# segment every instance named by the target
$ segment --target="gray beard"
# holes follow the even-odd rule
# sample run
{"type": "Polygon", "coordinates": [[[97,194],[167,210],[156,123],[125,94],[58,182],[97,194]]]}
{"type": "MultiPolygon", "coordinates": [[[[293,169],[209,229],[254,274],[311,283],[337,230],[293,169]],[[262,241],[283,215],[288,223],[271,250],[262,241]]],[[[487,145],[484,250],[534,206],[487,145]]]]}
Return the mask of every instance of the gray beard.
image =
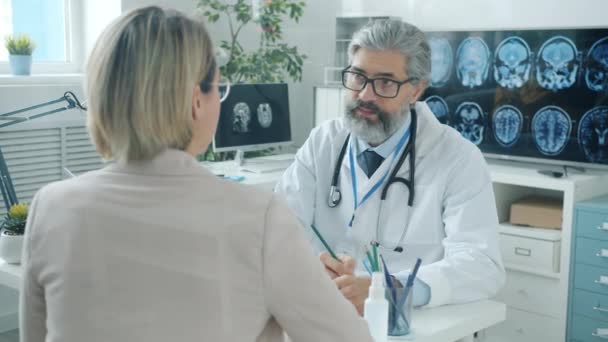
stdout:
{"type": "Polygon", "coordinates": [[[377,146],[388,139],[391,136],[404,124],[410,111],[408,104],[405,104],[397,113],[390,113],[382,111],[374,103],[367,103],[357,100],[346,99],[344,121],[351,134],[373,146],[377,146]],[[367,109],[373,110],[379,119],[377,123],[372,123],[365,118],[361,117],[356,113],[356,109],[360,106],[367,109]]]}

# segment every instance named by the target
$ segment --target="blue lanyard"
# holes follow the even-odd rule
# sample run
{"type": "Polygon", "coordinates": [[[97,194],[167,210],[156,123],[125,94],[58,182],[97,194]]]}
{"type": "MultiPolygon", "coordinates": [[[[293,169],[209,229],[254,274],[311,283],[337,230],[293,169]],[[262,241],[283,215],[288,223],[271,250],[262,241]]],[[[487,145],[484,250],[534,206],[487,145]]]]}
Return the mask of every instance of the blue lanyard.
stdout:
{"type": "Polygon", "coordinates": [[[372,187],[368,193],[364,195],[360,202],[358,200],[357,185],[356,172],[354,163],[353,150],[353,146],[352,139],[349,151],[349,159],[353,193],[354,205],[354,211],[348,226],[352,227],[355,216],[356,210],[368,200],[380,187],[385,180],[392,169],[393,164],[398,154],[401,150],[405,144],[410,135],[410,125],[407,129],[393,152],[391,163],[385,173],[377,183],[372,187]]]}

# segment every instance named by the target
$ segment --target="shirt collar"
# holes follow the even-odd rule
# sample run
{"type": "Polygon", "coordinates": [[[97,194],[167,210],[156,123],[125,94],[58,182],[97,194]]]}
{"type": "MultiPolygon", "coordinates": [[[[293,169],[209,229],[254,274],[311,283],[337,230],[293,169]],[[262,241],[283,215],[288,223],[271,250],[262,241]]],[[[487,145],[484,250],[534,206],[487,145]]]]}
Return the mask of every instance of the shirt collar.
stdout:
{"type": "Polygon", "coordinates": [[[388,158],[398,145],[400,140],[403,136],[410,125],[411,119],[411,115],[408,115],[406,120],[402,126],[386,140],[379,145],[375,147],[371,147],[368,143],[357,137],[356,139],[357,155],[369,149],[374,151],[385,159],[388,158]]]}

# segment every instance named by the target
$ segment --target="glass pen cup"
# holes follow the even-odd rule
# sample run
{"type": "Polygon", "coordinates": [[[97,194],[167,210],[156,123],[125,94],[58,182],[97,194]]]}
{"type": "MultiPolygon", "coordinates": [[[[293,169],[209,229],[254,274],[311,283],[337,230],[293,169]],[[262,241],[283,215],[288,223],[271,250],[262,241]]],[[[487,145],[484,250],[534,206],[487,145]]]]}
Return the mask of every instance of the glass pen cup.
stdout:
{"type": "Polygon", "coordinates": [[[405,336],[410,334],[411,330],[411,322],[413,306],[412,300],[413,294],[412,288],[404,287],[396,287],[394,288],[386,288],[386,298],[389,303],[388,334],[390,336],[405,336]]]}

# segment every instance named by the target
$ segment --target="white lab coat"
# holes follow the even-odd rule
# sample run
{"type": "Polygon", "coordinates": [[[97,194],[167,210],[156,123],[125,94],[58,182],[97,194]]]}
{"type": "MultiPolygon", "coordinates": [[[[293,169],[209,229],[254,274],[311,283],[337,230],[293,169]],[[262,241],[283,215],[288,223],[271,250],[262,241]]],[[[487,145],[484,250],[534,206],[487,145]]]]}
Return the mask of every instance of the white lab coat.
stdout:
{"type": "MultiPolygon", "coordinates": [[[[307,228],[313,222],[336,252],[348,252],[362,258],[361,247],[373,240],[379,241],[390,271],[394,274],[411,271],[417,257],[422,258],[423,264],[417,276],[431,287],[430,306],[466,302],[493,297],[504,284],[505,274],[500,254],[497,229],[498,223],[492,185],[485,161],[479,149],[450,127],[440,124],[424,101],[416,104],[418,119],[416,143],[415,196],[413,208],[407,207],[407,188],[398,182],[392,185],[379,213],[381,187],[370,199],[357,209],[352,229],[348,227],[354,208],[348,151],[341,165],[338,185],[343,198],[336,208],[328,207],[328,196],[332,177],[339,153],[348,133],[341,118],[334,120],[313,129],[308,139],[298,152],[294,162],[286,171],[275,189],[285,194],[289,205],[307,228]],[[404,240],[398,245],[404,248],[402,253],[393,251],[404,232],[404,240]]],[[[392,160],[388,157],[369,180],[355,161],[359,200],[386,173],[392,160]]],[[[407,158],[396,175],[409,179],[409,162],[407,158]]],[[[309,238],[318,251],[324,250],[316,237],[308,230],[309,238]]],[[[359,262],[358,272],[365,272],[359,262]]]]}

